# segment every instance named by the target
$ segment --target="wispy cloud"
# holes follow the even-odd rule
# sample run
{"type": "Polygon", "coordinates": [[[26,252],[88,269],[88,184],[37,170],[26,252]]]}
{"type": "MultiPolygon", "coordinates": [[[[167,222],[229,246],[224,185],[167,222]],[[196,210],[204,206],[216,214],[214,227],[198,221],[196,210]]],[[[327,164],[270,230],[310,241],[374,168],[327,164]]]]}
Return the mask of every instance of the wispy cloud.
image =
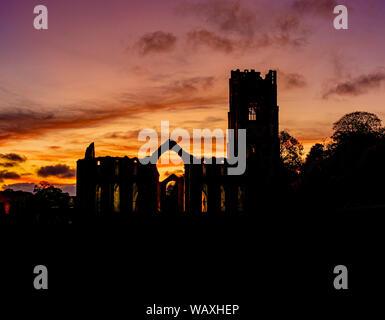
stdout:
{"type": "Polygon", "coordinates": [[[238,0],[214,0],[209,2],[195,1],[184,1],[178,8],[178,12],[187,15],[193,15],[201,19],[201,21],[221,34],[220,36],[215,32],[201,27],[199,31],[191,31],[188,35],[189,41],[198,45],[205,45],[213,49],[229,53],[238,49],[243,51],[249,49],[256,49],[269,46],[301,46],[307,43],[307,39],[310,34],[310,30],[304,23],[300,16],[298,11],[275,7],[262,10],[260,6],[247,4],[238,0]],[[270,10],[267,16],[264,10],[270,10]],[[222,36],[226,33],[226,37],[222,36]]]}
{"type": "Polygon", "coordinates": [[[156,54],[161,53],[169,52],[173,50],[176,46],[177,38],[173,33],[161,31],[156,31],[151,33],[147,33],[140,37],[140,39],[136,42],[135,47],[137,48],[141,55],[146,55],[154,53],[156,54]]]}
{"type": "Polygon", "coordinates": [[[6,145],[15,140],[35,138],[53,132],[61,132],[68,130],[97,127],[105,124],[116,119],[137,119],[149,112],[188,109],[198,109],[223,102],[225,97],[211,89],[215,83],[214,77],[208,76],[180,77],[175,80],[164,81],[155,85],[151,83],[139,89],[122,89],[102,100],[85,100],[69,104],[55,105],[45,105],[32,101],[34,108],[22,104],[10,107],[5,103],[0,103],[0,145],[6,145]]]}
{"type": "Polygon", "coordinates": [[[234,41],[227,38],[219,35],[211,31],[204,29],[200,29],[198,30],[190,31],[187,35],[187,39],[188,43],[191,47],[196,48],[203,46],[209,47],[209,48],[226,53],[231,53],[234,49],[235,45],[234,41]]]}
{"type": "Polygon", "coordinates": [[[14,153],[10,153],[6,154],[0,154],[0,158],[3,159],[4,159],[10,162],[22,162],[26,161],[27,158],[25,156],[16,154],[14,153]]]}
{"type": "Polygon", "coordinates": [[[170,94],[175,95],[175,94],[182,95],[203,92],[214,85],[214,77],[208,76],[206,77],[195,77],[183,79],[172,82],[167,85],[163,86],[162,89],[166,94],[170,94]]]}
{"type": "Polygon", "coordinates": [[[50,166],[46,166],[39,168],[37,172],[38,176],[43,177],[53,177],[51,176],[62,178],[71,178],[75,176],[75,170],[66,165],[57,164],[57,165],[50,166]]]}
{"type": "Polygon", "coordinates": [[[78,106],[78,109],[71,107],[62,107],[58,112],[46,111],[41,105],[37,111],[33,111],[28,108],[19,107],[17,108],[0,111],[0,141],[11,140],[19,138],[31,137],[37,134],[41,134],[48,130],[55,130],[80,127],[93,124],[102,120],[116,117],[119,115],[119,111],[112,109],[105,110],[95,108],[90,114],[89,109],[78,106]]]}
{"type": "Polygon", "coordinates": [[[5,162],[0,163],[0,167],[9,168],[13,167],[18,166],[18,164],[26,161],[27,159],[25,156],[13,153],[8,153],[6,154],[0,154],[0,159],[5,160],[5,162]]]}
{"type": "Polygon", "coordinates": [[[17,166],[17,164],[9,162],[5,162],[7,163],[0,163],[0,167],[10,168],[13,167],[17,166]]]}
{"type": "Polygon", "coordinates": [[[288,89],[303,88],[307,86],[307,82],[305,77],[301,74],[297,73],[284,73],[286,72],[279,71],[279,76],[284,88],[288,89]]]}
{"type": "Polygon", "coordinates": [[[335,0],[294,0],[291,5],[293,9],[301,14],[313,14],[323,16],[331,16],[333,13],[333,8],[338,5],[337,1],[335,0]]]}
{"type": "Polygon", "coordinates": [[[221,31],[228,32],[233,32],[245,36],[253,36],[257,30],[258,23],[257,22],[257,16],[254,8],[247,7],[241,1],[223,0],[214,0],[206,2],[198,1],[184,1],[178,8],[178,13],[189,14],[193,14],[201,18],[209,24],[217,28],[221,31]]]}
{"type": "Polygon", "coordinates": [[[20,177],[20,175],[15,172],[11,172],[6,170],[2,170],[1,172],[0,170],[0,182],[3,182],[5,178],[6,179],[19,179],[20,177]]]}
{"type": "Polygon", "coordinates": [[[355,78],[348,80],[340,82],[331,87],[327,89],[323,95],[323,98],[326,99],[331,96],[335,95],[340,96],[356,96],[364,94],[375,88],[380,87],[381,83],[385,81],[385,71],[379,71],[368,74],[359,76],[355,78]]]}

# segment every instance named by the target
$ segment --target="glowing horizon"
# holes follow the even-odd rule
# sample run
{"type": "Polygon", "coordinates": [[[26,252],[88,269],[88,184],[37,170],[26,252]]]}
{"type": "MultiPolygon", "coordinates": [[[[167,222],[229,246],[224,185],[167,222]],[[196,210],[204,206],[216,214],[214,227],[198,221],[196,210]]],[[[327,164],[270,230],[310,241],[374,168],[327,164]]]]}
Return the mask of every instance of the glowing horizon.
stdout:
{"type": "MultiPolygon", "coordinates": [[[[135,156],[141,143],[137,141],[137,132],[144,128],[159,129],[160,120],[168,120],[172,128],[182,127],[191,132],[193,128],[227,129],[228,81],[232,69],[255,69],[264,75],[270,69],[278,70],[278,104],[280,108],[280,130],[287,130],[303,144],[306,153],[314,143],[326,141],[332,133],[332,124],[345,114],[354,111],[374,112],[385,121],[384,97],[385,67],[383,61],[385,46],[383,39],[385,3],[379,0],[364,1],[302,0],[253,1],[249,0],[177,1],[172,0],[154,1],[125,0],[65,1],[45,0],[49,15],[49,29],[42,31],[35,31],[32,24],[34,1],[28,0],[17,1],[5,0],[0,3],[0,38],[2,42],[0,53],[0,176],[1,188],[29,190],[42,180],[60,187],[74,194],[76,160],[83,158],[86,147],[94,140],[97,156],[135,156]],[[344,4],[349,8],[349,30],[335,30],[333,26],[333,5],[344,4]]],[[[181,167],[159,167],[162,179],[181,167]]]]}

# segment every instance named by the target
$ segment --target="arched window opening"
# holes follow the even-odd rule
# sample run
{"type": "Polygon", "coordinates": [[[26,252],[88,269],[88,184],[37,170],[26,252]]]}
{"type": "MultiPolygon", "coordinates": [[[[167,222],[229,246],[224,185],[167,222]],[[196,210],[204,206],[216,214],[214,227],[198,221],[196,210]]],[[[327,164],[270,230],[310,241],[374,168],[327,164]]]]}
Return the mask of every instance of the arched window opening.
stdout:
{"type": "Polygon", "coordinates": [[[163,181],[173,174],[175,174],[177,177],[184,176],[185,170],[183,159],[178,153],[171,149],[167,151],[160,155],[156,164],[156,167],[159,174],[159,181],[161,182],[163,181]]]}
{"type": "Polygon", "coordinates": [[[249,106],[249,120],[252,120],[250,121],[256,120],[256,112],[255,108],[251,106],[250,108],[249,106]]]}
{"type": "Polygon", "coordinates": [[[114,212],[118,213],[119,211],[120,213],[120,188],[118,184],[115,184],[114,187],[113,200],[113,204],[114,212]]]}
{"type": "Polygon", "coordinates": [[[98,185],[96,186],[95,195],[95,209],[97,213],[100,213],[101,211],[101,197],[102,189],[100,185],[98,185]]]}
{"type": "Polygon", "coordinates": [[[238,195],[237,208],[239,212],[243,212],[244,210],[244,188],[242,186],[238,186],[238,195]]]}
{"type": "Polygon", "coordinates": [[[172,181],[174,180],[170,181],[166,184],[166,196],[173,196],[175,194],[176,188],[176,181],[172,181]]]}
{"type": "Polygon", "coordinates": [[[223,185],[221,185],[220,188],[220,210],[221,212],[225,212],[226,210],[226,198],[225,189],[223,185]]]}
{"type": "Polygon", "coordinates": [[[248,119],[251,121],[253,121],[257,120],[257,112],[259,109],[258,105],[256,104],[258,103],[252,103],[249,105],[248,112],[249,110],[249,115],[248,119]]]}
{"type": "Polygon", "coordinates": [[[138,206],[137,202],[138,198],[138,188],[136,183],[133,184],[132,197],[132,211],[134,212],[138,212],[138,206]]]}
{"type": "Polygon", "coordinates": [[[202,187],[202,213],[204,213],[208,212],[208,189],[206,184],[205,183],[202,187]]]}

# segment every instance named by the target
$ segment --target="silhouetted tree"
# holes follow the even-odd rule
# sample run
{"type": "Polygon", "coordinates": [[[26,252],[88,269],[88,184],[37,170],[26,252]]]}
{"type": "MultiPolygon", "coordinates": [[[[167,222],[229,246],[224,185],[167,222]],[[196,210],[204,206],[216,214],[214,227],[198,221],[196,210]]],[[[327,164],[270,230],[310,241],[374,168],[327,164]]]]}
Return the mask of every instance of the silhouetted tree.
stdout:
{"type": "Polygon", "coordinates": [[[303,151],[303,147],[298,140],[293,137],[286,131],[281,131],[279,135],[280,143],[280,159],[279,190],[281,201],[281,203],[286,203],[287,206],[294,200],[293,193],[296,188],[297,183],[300,176],[299,174],[303,164],[302,159],[303,151]]]}
{"type": "Polygon", "coordinates": [[[344,115],[343,117],[333,124],[334,133],[331,137],[335,143],[330,144],[328,150],[332,159],[334,158],[336,162],[336,167],[340,172],[345,171],[354,170],[365,155],[365,152],[371,147],[379,143],[383,136],[384,130],[381,124],[381,121],[376,114],[365,112],[355,112],[344,115]]]}
{"type": "Polygon", "coordinates": [[[310,150],[306,158],[306,163],[314,161],[318,161],[323,159],[325,156],[325,152],[324,145],[319,143],[313,145],[310,150]]]}
{"type": "Polygon", "coordinates": [[[304,170],[307,171],[311,170],[316,166],[320,164],[320,162],[326,158],[328,154],[326,149],[324,145],[319,143],[313,145],[310,150],[306,157],[304,165],[304,170]]]}
{"type": "Polygon", "coordinates": [[[345,115],[333,125],[334,132],[332,136],[333,142],[326,147],[320,144],[313,146],[307,157],[302,176],[301,191],[304,199],[308,200],[310,206],[317,202],[317,207],[324,206],[330,208],[345,208],[376,205],[384,202],[382,193],[377,184],[385,178],[385,169],[383,165],[385,158],[385,151],[384,130],[377,115],[366,112],[354,112],[345,115]]]}
{"type": "Polygon", "coordinates": [[[54,223],[61,222],[66,219],[70,205],[71,198],[68,193],[63,193],[62,190],[51,185],[47,184],[40,184],[40,186],[35,186],[34,191],[35,201],[38,215],[37,219],[41,221],[42,220],[45,222],[54,223]]]}
{"type": "Polygon", "coordinates": [[[355,112],[344,115],[343,117],[333,124],[333,128],[334,132],[331,138],[338,143],[344,142],[345,140],[353,138],[357,136],[369,136],[378,137],[383,134],[384,130],[381,125],[381,121],[378,116],[372,113],[364,112],[355,112]]]}
{"type": "Polygon", "coordinates": [[[287,131],[281,131],[279,135],[280,143],[280,156],[283,166],[287,169],[291,171],[297,172],[301,169],[303,162],[302,158],[303,154],[303,147],[301,143],[296,139],[290,135],[287,131]]]}

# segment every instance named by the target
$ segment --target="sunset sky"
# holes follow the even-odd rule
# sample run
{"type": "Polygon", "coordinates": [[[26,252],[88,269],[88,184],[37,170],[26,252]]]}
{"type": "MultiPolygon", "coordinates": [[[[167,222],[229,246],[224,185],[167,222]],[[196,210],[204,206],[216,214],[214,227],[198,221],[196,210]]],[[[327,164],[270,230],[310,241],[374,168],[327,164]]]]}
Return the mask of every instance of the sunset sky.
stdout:
{"type": "MultiPolygon", "coordinates": [[[[228,93],[228,79],[232,69],[254,69],[264,74],[270,69],[278,69],[278,102],[280,109],[280,130],[285,129],[302,142],[307,150],[316,142],[323,141],[331,135],[333,123],[347,112],[363,111],[374,112],[385,121],[385,40],[385,0],[246,0],[242,1],[224,0],[81,0],[1,0],[0,8],[0,187],[30,190],[42,180],[51,183],[74,195],[76,160],[84,157],[85,148],[94,140],[97,156],[136,156],[141,142],[137,141],[138,131],[145,128],[159,129],[161,120],[169,120],[171,128],[181,127],[190,131],[194,128],[227,129],[228,93]],[[349,30],[335,30],[333,26],[333,8],[340,3],[349,8],[349,30]],[[33,26],[33,7],[39,4],[47,5],[49,18],[48,30],[35,30],[33,26]]],[[[174,168],[161,168],[162,177],[174,168]]]]}

